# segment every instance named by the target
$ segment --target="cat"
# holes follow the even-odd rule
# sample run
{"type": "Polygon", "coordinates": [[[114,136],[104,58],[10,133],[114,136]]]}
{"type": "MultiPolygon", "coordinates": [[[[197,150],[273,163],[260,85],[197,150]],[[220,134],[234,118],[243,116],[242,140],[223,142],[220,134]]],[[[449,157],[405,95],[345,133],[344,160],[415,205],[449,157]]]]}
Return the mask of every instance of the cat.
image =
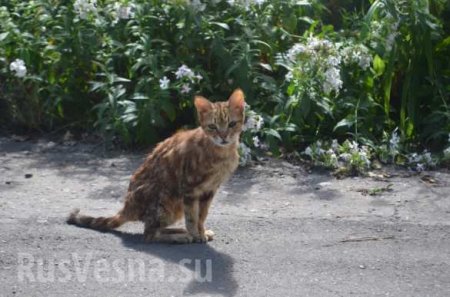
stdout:
{"type": "Polygon", "coordinates": [[[236,89],[227,101],[213,103],[201,96],[195,96],[194,103],[196,108],[200,126],[195,129],[183,131],[177,133],[158,144],[132,176],[128,189],[123,208],[115,215],[110,217],[92,217],[79,214],[79,209],[75,209],[68,217],[67,223],[100,230],[114,229],[129,221],[144,221],[144,241],[149,242],[180,243],[204,243],[213,239],[214,233],[210,230],[205,230],[204,224],[213,198],[220,185],[230,177],[237,167],[239,162],[238,148],[240,135],[244,124],[244,107],[245,103],[244,94],[241,89],[236,89]],[[185,228],[166,228],[185,217],[185,228]]]}

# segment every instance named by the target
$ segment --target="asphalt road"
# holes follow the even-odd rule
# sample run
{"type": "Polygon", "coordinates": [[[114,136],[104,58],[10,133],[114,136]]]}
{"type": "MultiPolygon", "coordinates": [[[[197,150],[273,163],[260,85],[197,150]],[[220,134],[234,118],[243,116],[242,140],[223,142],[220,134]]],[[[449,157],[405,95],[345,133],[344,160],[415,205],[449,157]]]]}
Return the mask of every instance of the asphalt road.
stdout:
{"type": "Polygon", "coordinates": [[[104,157],[97,146],[77,143],[57,144],[43,140],[31,142],[0,138],[0,296],[250,296],[450,296],[450,174],[445,172],[428,172],[417,175],[402,171],[390,171],[391,177],[378,176],[337,180],[328,174],[308,173],[305,169],[280,161],[272,161],[239,170],[227,184],[223,186],[214,201],[206,225],[216,233],[215,240],[207,244],[176,245],[144,244],[142,234],[143,224],[131,223],[114,232],[102,233],[65,224],[64,220],[71,209],[78,207],[85,213],[95,215],[110,215],[119,210],[131,174],[145,156],[141,153],[110,153],[104,157]]]}

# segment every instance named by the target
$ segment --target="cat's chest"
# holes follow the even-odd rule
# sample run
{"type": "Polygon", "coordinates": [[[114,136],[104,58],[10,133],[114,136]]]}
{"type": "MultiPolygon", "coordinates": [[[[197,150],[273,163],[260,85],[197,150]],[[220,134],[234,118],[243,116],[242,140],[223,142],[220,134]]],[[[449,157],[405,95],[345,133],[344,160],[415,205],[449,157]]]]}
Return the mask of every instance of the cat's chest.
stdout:
{"type": "Polygon", "coordinates": [[[220,185],[228,179],[238,166],[238,157],[233,156],[221,162],[216,162],[205,167],[203,173],[199,173],[198,178],[199,182],[191,189],[193,195],[201,195],[206,192],[214,192],[218,189],[220,185]]]}

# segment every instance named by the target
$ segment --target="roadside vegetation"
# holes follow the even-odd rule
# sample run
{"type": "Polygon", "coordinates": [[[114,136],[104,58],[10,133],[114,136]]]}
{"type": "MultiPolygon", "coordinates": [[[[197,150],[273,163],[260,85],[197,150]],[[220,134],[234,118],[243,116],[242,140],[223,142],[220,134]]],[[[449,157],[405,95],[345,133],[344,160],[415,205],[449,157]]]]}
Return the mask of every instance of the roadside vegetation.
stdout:
{"type": "Polygon", "coordinates": [[[242,163],[246,164],[256,153],[269,152],[274,155],[288,155],[305,159],[317,166],[357,173],[364,172],[379,163],[404,165],[419,171],[450,164],[450,2],[443,0],[361,0],[357,1],[231,0],[194,1],[182,0],[153,1],[145,0],[112,1],[108,0],[36,0],[32,1],[0,0],[0,124],[9,129],[53,131],[62,127],[76,131],[96,131],[106,140],[118,138],[129,146],[153,144],[184,126],[191,127],[196,124],[192,99],[195,94],[202,94],[213,100],[225,99],[235,87],[245,90],[247,102],[247,122],[241,146],[242,163]]]}

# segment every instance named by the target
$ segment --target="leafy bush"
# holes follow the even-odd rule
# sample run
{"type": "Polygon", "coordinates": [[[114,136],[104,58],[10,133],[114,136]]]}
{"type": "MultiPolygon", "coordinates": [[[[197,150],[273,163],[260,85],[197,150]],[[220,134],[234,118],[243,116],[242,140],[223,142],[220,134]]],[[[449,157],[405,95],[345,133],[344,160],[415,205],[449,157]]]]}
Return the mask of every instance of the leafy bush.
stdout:
{"type": "MultiPolygon", "coordinates": [[[[143,144],[154,143],[182,126],[195,126],[192,98],[195,93],[200,93],[214,100],[225,99],[235,87],[241,87],[247,95],[249,128],[243,135],[243,163],[249,160],[252,151],[269,149],[276,154],[292,151],[302,151],[309,145],[336,139],[351,154],[352,147],[366,148],[368,160],[378,157],[382,162],[406,163],[410,152],[428,149],[438,152],[446,149],[450,123],[449,101],[450,91],[450,22],[450,4],[444,0],[420,1],[392,0],[346,1],[338,8],[335,1],[235,0],[193,1],[183,0],[152,1],[144,0],[82,0],[70,1],[60,0],[10,1],[0,0],[0,20],[3,30],[0,36],[0,110],[2,125],[15,124],[34,129],[52,129],[64,126],[86,130],[95,128],[108,138],[118,135],[128,144],[143,144]],[[394,151],[389,141],[394,134],[399,137],[394,151]]],[[[367,170],[366,161],[358,154],[352,164],[356,170],[367,170]]],[[[336,164],[333,157],[313,158],[325,164],[336,164]]],[[[344,152],[335,151],[336,156],[344,152]]]]}

